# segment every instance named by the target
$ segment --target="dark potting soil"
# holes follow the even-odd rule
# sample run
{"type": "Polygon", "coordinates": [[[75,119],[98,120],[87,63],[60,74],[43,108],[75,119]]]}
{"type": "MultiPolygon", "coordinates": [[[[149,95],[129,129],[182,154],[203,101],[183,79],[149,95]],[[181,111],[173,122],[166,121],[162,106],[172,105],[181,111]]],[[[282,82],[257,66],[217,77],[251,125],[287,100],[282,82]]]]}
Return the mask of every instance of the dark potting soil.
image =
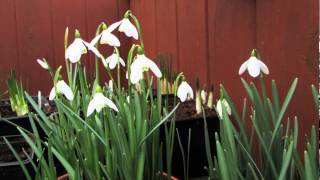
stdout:
{"type": "MultiPolygon", "coordinates": [[[[203,113],[197,114],[195,105],[195,101],[193,100],[189,101],[187,101],[183,103],[180,104],[176,112],[176,121],[187,120],[199,119],[203,119],[203,113]]],[[[209,107],[204,107],[204,109],[206,117],[216,116],[216,114],[214,110],[207,108],[209,107]]]]}
{"type": "MultiPolygon", "coordinates": [[[[11,108],[10,101],[11,100],[1,100],[0,103],[0,117],[6,118],[15,117],[17,116],[16,112],[13,112],[11,108]]],[[[48,114],[53,112],[55,111],[55,107],[53,103],[48,101],[47,99],[43,98],[42,101],[42,110],[46,113],[48,114]]],[[[28,103],[28,107],[29,111],[35,113],[35,109],[33,108],[31,104],[28,103]]],[[[37,98],[35,98],[34,99],[37,103],[37,98]]]]}

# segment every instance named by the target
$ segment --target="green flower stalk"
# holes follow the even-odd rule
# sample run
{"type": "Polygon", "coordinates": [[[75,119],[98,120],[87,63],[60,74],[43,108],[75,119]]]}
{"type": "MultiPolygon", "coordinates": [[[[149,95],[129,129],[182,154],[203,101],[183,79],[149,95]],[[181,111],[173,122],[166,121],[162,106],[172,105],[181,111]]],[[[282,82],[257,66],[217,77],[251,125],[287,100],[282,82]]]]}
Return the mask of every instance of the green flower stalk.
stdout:
{"type": "Polygon", "coordinates": [[[200,82],[198,78],[196,81],[196,113],[199,114],[202,112],[201,101],[200,85],[200,82]]]}
{"type": "Polygon", "coordinates": [[[29,112],[27,103],[26,102],[24,96],[24,92],[21,81],[17,81],[15,71],[11,71],[8,79],[7,82],[8,87],[9,95],[12,111],[16,112],[18,116],[22,116],[28,113],[29,112]]]}

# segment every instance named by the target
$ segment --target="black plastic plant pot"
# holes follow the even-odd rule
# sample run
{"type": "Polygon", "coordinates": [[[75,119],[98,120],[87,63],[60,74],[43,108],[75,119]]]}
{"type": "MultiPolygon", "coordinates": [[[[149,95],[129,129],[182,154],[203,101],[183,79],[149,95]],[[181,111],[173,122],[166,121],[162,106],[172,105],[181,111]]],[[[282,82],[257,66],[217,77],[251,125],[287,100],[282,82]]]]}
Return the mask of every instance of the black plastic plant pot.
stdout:
{"type": "MultiPolygon", "coordinates": [[[[32,128],[30,123],[28,114],[21,116],[17,116],[17,114],[11,110],[10,100],[6,99],[0,101],[0,136],[15,135],[20,135],[20,133],[17,129],[17,127],[20,127],[28,131],[32,132],[32,128]]],[[[53,112],[55,108],[47,101],[45,97],[42,97],[41,99],[43,106],[42,104],[43,109],[46,114],[49,114],[53,112]]],[[[36,122],[36,126],[39,132],[40,137],[41,137],[45,134],[44,133],[38,125],[36,122]]],[[[30,104],[28,104],[29,110],[29,111],[34,112],[34,110],[30,104]]],[[[33,98],[37,103],[37,97],[33,97],[33,98]]]]}
{"type": "MultiPolygon", "coordinates": [[[[29,156],[34,161],[34,153],[23,137],[21,135],[17,128],[20,127],[30,132],[32,132],[31,124],[28,115],[21,116],[17,116],[15,112],[12,112],[10,102],[8,99],[0,101],[0,175],[1,179],[25,179],[25,176],[19,163],[14,155],[11,150],[5,142],[4,137],[8,140],[19,156],[22,160],[29,172],[33,173],[34,172],[30,162],[27,157],[29,156]]],[[[45,138],[45,134],[36,122],[36,126],[39,133],[40,138],[45,138]]],[[[42,97],[41,100],[45,108],[45,103],[49,104],[46,99],[42,97]]],[[[30,104],[28,104],[29,109],[32,113],[34,111],[30,104]]],[[[33,97],[36,102],[37,102],[37,97],[33,97]]],[[[48,112],[44,111],[48,114],[51,112],[48,112]]]]}
{"type": "MultiPolygon", "coordinates": [[[[208,172],[206,169],[208,166],[206,153],[204,131],[204,117],[198,117],[194,118],[190,117],[191,118],[179,119],[176,123],[176,129],[178,129],[179,134],[181,143],[183,147],[186,160],[187,157],[189,129],[191,129],[190,147],[189,158],[189,178],[194,178],[199,177],[208,176],[208,172]]],[[[182,154],[181,149],[179,145],[177,135],[175,137],[174,144],[172,160],[172,175],[180,179],[184,179],[184,171],[182,154]]],[[[211,150],[211,155],[212,157],[216,155],[216,151],[214,137],[215,132],[219,132],[219,118],[215,114],[211,114],[206,117],[210,142],[211,150]]],[[[161,141],[165,142],[164,130],[162,126],[161,131],[161,141]]],[[[163,161],[165,162],[165,153],[163,161]]]]}
{"type": "Polygon", "coordinates": [[[19,116],[15,117],[11,117],[3,119],[2,117],[0,120],[0,136],[17,135],[21,134],[20,133],[17,128],[18,127],[20,127],[27,130],[32,132],[31,123],[30,125],[29,117],[27,116],[22,116],[18,117],[19,116]]]}
{"type": "MultiPolygon", "coordinates": [[[[0,136],[0,175],[1,179],[25,179],[25,176],[18,161],[9,147],[3,137],[5,136],[0,136]]],[[[13,149],[14,149],[19,156],[22,161],[25,165],[29,172],[32,172],[32,167],[29,158],[34,159],[34,152],[28,144],[21,135],[15,135],[9,136],[11,135],[5,137],[10,144],[13,149]]]]}

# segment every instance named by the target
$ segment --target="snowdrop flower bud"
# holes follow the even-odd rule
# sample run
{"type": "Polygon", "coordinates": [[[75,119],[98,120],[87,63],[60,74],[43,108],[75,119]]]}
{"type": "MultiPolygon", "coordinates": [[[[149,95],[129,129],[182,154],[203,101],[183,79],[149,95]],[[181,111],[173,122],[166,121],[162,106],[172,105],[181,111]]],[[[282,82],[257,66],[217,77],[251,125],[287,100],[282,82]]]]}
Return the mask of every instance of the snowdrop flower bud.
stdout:
{"type": "Polygon", "coordinates": [[[37,58],[37,62],[43,69],[48,70],[49,68],[49,67],[45,59],[42,60],[38,59],[37,58]]]}
{"type": "Polygon", "coordinates": [[[256,49],[253,49],[251,55],[249,59],[242,64],[239,70],[239,75],[243,74],[245,70],[249,70],[248,71],[251,77],[256,77],[260,74],[260,70],[261,71],[266,74],[269,74],[269,72],[268,68],[262,61],[257,58],[257,53],[256,49]]]}

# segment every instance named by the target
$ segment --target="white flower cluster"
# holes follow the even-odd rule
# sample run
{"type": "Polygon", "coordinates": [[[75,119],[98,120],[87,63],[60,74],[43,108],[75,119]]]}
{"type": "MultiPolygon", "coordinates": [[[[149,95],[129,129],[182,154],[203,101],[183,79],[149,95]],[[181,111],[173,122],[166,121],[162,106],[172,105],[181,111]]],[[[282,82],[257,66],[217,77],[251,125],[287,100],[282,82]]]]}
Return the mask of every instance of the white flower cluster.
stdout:
{"type": "MultiPolygon", "coordinates": [[[[102,55],[96,47],[96,43],[100,42],[100,44],[105,44],[115,48],[120,46],[120,42],[118,38],[112,33],[117,29],[121,32],[123,32],[127,37],[131,37],[138,41],[139,33],[134,25],[130,21],[128,17],[124,17],[123,19],[119,21],[112,24],[107,28],[104,23],[105,28],[103,28],[102,32],[95,37],[89,42],[86,41],[81,38],[80,34],[76,29],[75,37],[74,41],[66,48],[65,55],[65,59],[69,60],[72,63],[76,63],[80,60],[82,55],[90,51],[101,60],[103,64],[106,68],[113,69],[120,63],[125,68],[125,61],[120,57],[119,53],[113,53],[106,58],[102,55]]],[[[144,51],[138,51],[138,52],[130,66],[130,80],[132,84],[137,84],[143,77],[143,72],[148,71],[150,68],[157,78],[162,77],[162,73],[156,64],[152,60],[145,56],[144,51]]],[[[89,104],[87,111],[87,116],[89,116],[95,111],[100,112],[102,108],[107,106],[111,108],[116,111],[118,111],[117,107],[111,100],[104,96],[102,92],[96,92],[93,97],[89,104]]],[[[72,90],[65,81],[60,79],[56,83],[50,92],[49,99],[52,100],[56,97],[56,94],[60,94],[64,95],[67,99],[71,101],[75,98],[72,90]]],[[[49,70],[49,66],[47,62],[48,61],[37,59],[37,61],[42,68],[49,70]]]]}

